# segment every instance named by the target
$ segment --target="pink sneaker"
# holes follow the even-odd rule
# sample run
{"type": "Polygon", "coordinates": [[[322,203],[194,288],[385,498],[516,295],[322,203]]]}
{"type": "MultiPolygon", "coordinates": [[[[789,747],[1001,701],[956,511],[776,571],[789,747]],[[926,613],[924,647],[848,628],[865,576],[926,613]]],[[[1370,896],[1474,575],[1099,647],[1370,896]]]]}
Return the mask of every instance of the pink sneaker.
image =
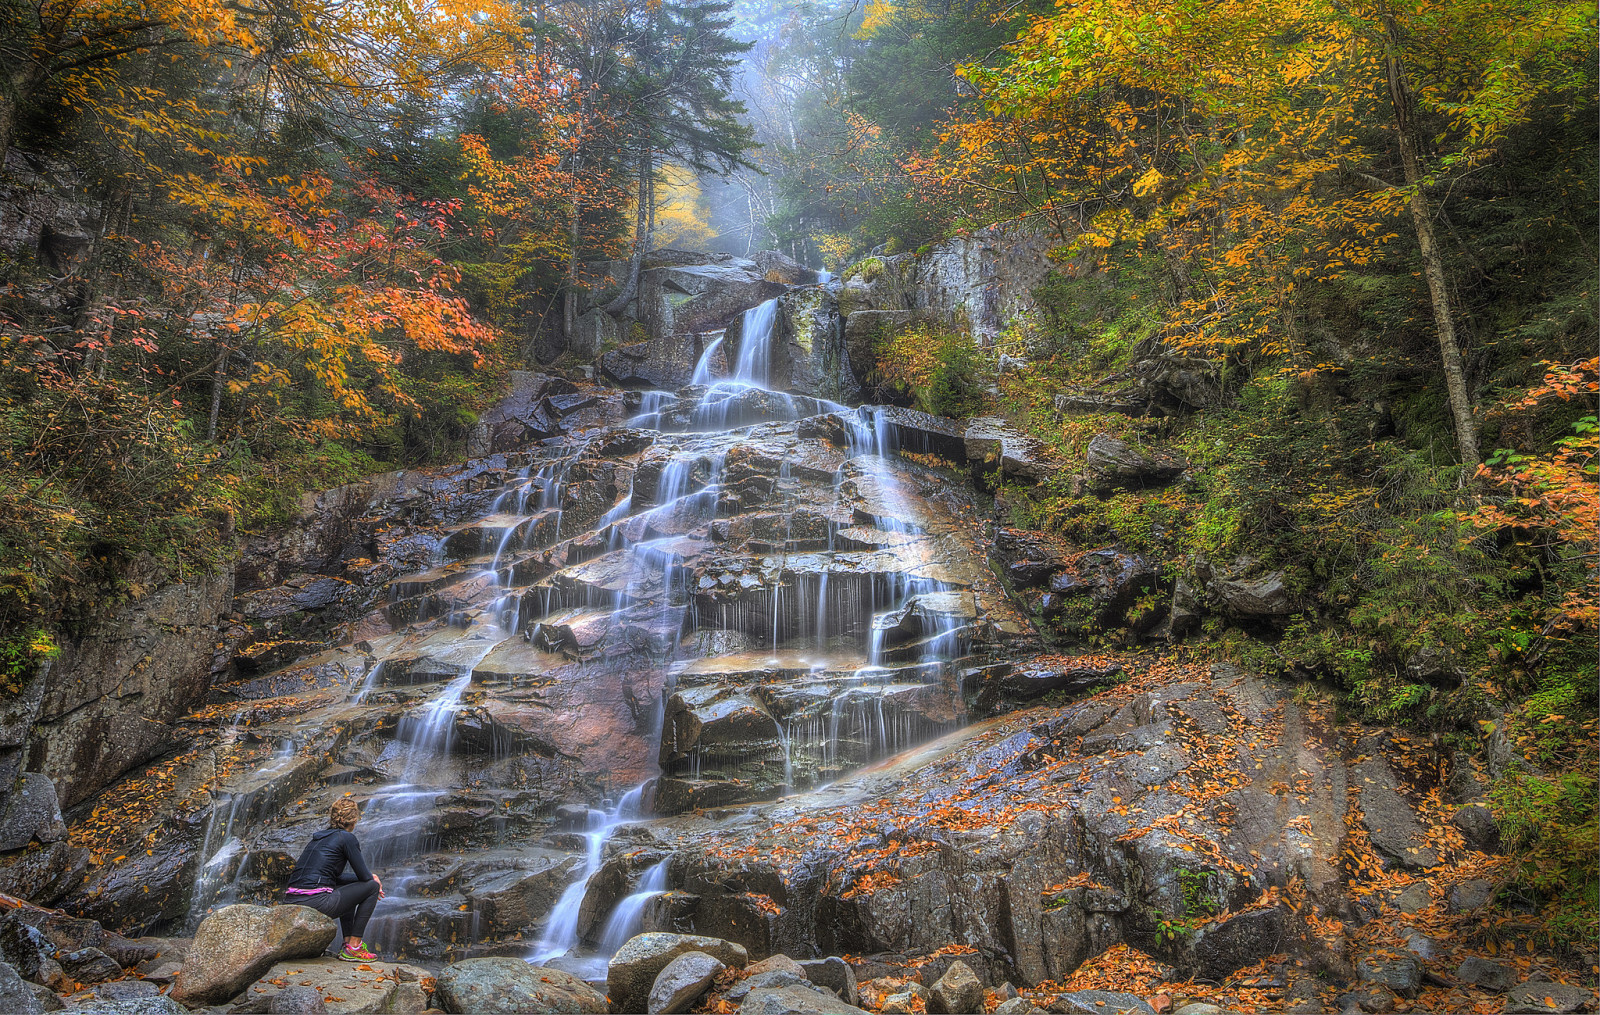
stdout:
{"type": "Polygon", "coordinates": [[[366,962],[375,960],[377,956],[366,949],[363,941],[352,947],[347,945],[338,956],[339,960],[354,962],[366,962]]]}

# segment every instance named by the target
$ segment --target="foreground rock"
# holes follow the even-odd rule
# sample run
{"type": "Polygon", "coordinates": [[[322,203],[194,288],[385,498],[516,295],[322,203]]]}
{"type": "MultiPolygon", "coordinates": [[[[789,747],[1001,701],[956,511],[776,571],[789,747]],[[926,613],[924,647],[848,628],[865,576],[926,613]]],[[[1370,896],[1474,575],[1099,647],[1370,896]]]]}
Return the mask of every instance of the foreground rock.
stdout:
{"type": "Polygon", "coordinates": [[[518,958],[491,957],[465,960],[446,967],[439,975],[436,988],[439,1006],[446,1012],[491,1015],[507,1013],[566,1015],[605,1015],[609,1010],[605,996],[572,974],[550,967],[535,967],[518,958]]]}
{"type": "Polygon", "coordinates": [[[288,961],[275,964],[257,982],[245,990],[245,1000],[231,1010],[238,1015],[265,1013],[272,1015],[297,1015],[302,1012],[323,1012],[332,1015],[364,1015],[368,1013],[389,1013],[393,1015],[415,1015],[429,1008],[429,989],[433,979],[425,970],[405,964],[378,962],[354,964],[329,957],[300,961],[288,961]]]}
{"type": "Polygon", "coordinates": [[[329,918],[307,907],[234,905],[219,911],[201,922],[170,996],[190,1007],[219,1004],[235,996],[279,961],[320,956],[337,935],[337,925],[329,918]]]}
{"type": "Polygon", "coordinates": [[[952,964],[942,977],[933,985],[928,1003],[928,1012],[949,1015],[960,1015],[982,1011],[983,995],[983,986],[974,973],[965,963],[958,960],[952,964]]]}
{"type": "Polygon", "coordinates": [[[699,951],[690,951],[676,957],[658,974],[650,991],[647,1008],[649,1015],[666,1015],[688,1011],[708,989],[716,976],[728,967],[711,956],[699,951]]]}
{"type": "Polygon", "coordinates": [[[750,992],[738,1009],[741,1015],[813,1015],[846,1015],[863,1012],[862,1009],[846,1004],[830,994],[811,986],[792,985],[771,989],[757,989],[750,992]]]}
{"type": "Polygon", "coordinates": [[[716,938],[668,933],[645,933],[632,938],[613,956],[608,967],[607,986],[613,1010],[620,1012],[641,1012],[647,1010],[651,991],[658,976],[676,957],[692,952],[701,952],[728,966],[743,969],[748,963],[748,953],[743,946],[716,938]]]}

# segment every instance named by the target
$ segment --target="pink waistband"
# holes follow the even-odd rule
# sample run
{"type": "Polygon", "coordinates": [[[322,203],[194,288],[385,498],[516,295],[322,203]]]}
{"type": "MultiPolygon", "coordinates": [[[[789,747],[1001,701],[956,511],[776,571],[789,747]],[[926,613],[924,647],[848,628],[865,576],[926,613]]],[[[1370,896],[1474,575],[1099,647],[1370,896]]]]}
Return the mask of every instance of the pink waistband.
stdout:
{"type": "Polygon", "coordinates": [[[313,889],[285,888],[285,894],[304,895],[314,895],[334,892],[334,889],[330,887],[323,887],[313,889]]]}

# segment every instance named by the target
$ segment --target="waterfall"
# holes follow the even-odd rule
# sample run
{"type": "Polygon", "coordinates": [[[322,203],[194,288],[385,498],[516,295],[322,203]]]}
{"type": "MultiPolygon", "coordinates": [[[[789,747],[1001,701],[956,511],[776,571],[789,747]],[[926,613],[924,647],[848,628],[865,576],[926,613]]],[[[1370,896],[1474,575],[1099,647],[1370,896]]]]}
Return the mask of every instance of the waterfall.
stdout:
{"type": "Polygon", "coordinates": [[[733,380],[759,387],[766,387],[769,383],[772,340],[777,316],[778,299],[770,299],[744,312],[741,325],[738,360],[733,373],[733,380]]]}

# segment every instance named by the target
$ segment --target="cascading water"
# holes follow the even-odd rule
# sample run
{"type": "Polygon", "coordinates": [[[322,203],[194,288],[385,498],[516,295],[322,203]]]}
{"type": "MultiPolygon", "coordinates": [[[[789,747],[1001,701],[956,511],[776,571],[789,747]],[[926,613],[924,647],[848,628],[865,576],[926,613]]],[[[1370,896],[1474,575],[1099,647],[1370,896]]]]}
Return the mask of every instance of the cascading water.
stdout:
{"type": "MultiPolygon", "coordinates": [[[[613,810],[589,809],[584,834],[586,846],[584,865],[579,877],[566,888],[551,911],[540,939],[528,961],[541,964],[566,956],[579,945],[579,937],[577,927],[589,881],[601,868],[604,846],[614,830],[622,823],[639,818],[640,788],[635,788],[623,796],[613,810]]],[[[597,960],[603,969],[604,955],[597,960]]]]}

